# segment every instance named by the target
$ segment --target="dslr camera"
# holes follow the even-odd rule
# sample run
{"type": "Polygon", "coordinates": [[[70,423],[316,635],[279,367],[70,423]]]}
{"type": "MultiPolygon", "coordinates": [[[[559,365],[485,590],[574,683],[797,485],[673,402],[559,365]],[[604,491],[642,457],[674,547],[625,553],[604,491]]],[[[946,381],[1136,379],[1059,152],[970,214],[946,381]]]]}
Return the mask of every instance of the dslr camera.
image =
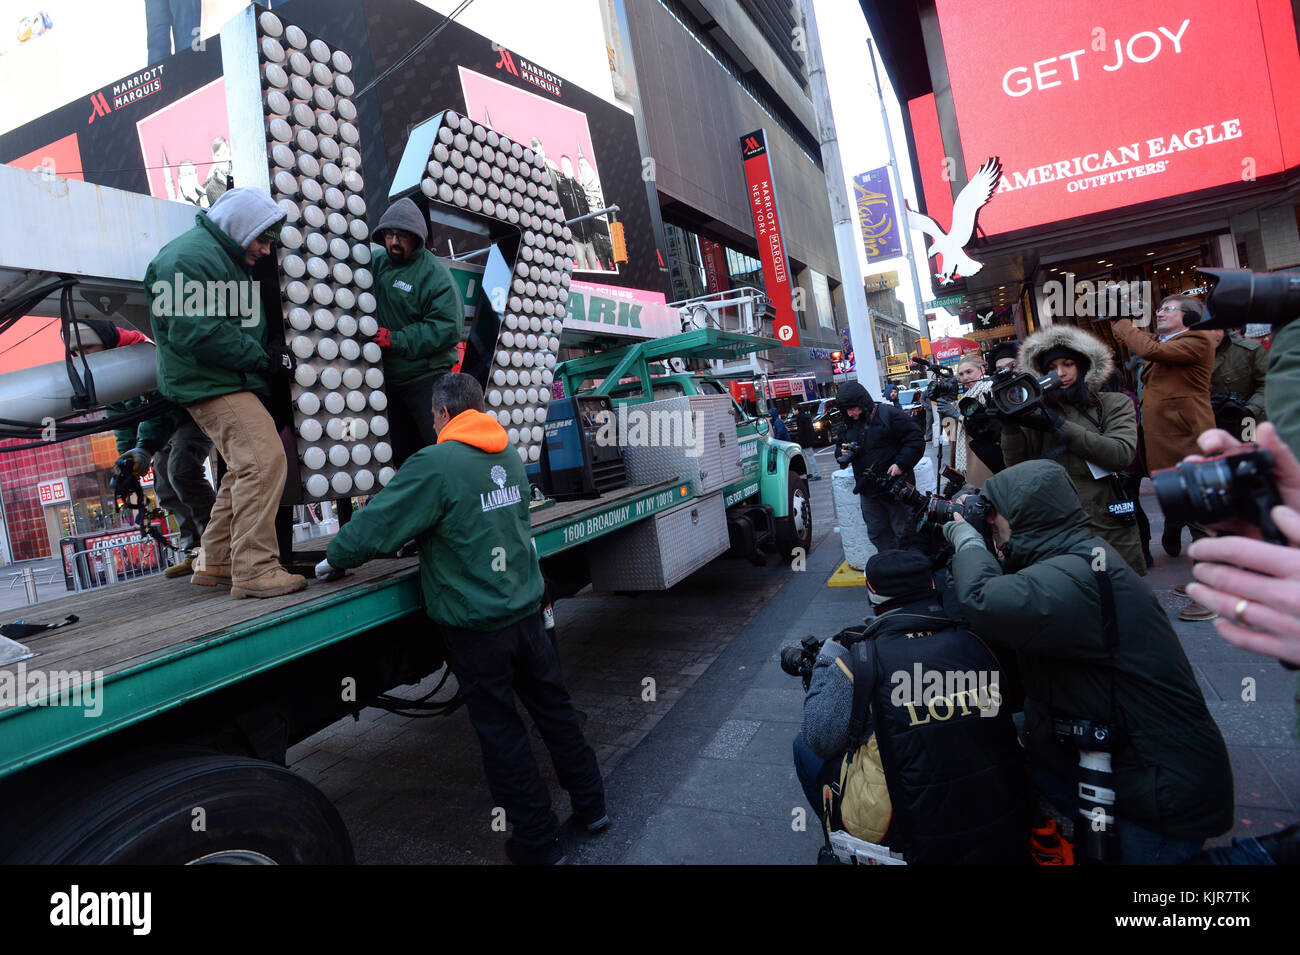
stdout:
{"type": "Polygon", "coordinates": [[[1239,449],[1214,455],[1199,461],[1185,461],[1173,467],[1156,471],[1151,477],[1160,506],[1167,519],[1181,523],[1213,524],[1236,519],[1258,526],[1265,540],[1284,545],[1288,543],[1270,516],[1271,509],[1282,503],[1273,475],[1274,461],[1272,453],[1255,445],[1246,445],[1239,449]]]}
{"type": "MultiPolygon", "coordinates": [[[[825,640],[809,635],[804,637],[798,646],[788,646],[781,649],[780,656],[780,665],[787,674],[801,678],[806,693],[809,687],[813,668],[825,640]]],[[[831,638],[846,647],[851,647],[854,643],[863,638],[866,626],[854,628],[847,628],[831,638]]]]}
{"type": "Polygon", "coordinates": [[[868,483],[916,511],[918,515],[917,529],[927,525],[937,527],[949,522],[959,515],[983,535],[988,536],[988,518],[993,510],[987,499],[983,498],[977,491],[967,496],[964,502],[959,503],[940,497],[921,492],[901,477],[891,477],[879,474],[867,468],[863,476],[863,483],[868,483]]]}
{"type": "Polygon", "coordinates": [[[1208,316],[1189,327],[1195,330],[1225,329],[1243,326],[1249,322],[1271,324],[1275,331],[1300,315],[1300,272],[1257,273],[1242,269],[1201,268],[1196,271],[1212,287],[1207,297],[1208,316]]]}
{"type": "Polygon", "coordinates": [[[835,459],[838,465],[842,468],[849,467],[860,449],[859,442],[843,442],[840,447],[840,452],[835,459]]]}

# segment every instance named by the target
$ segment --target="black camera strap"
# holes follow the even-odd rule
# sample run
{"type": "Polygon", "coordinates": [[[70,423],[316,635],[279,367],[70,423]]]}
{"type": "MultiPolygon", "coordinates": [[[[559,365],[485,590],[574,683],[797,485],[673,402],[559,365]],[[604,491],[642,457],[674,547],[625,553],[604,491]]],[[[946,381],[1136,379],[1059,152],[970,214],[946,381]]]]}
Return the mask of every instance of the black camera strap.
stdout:
{"type": "Polygon", "coordinates": [[[1118,622],[1112,582],[1106,571],[1093,569],[1093,574],[1099,590],[1102,616],[1104,646],[1108,654],[1109,684],[1109,700],[1108,715],[1113,741],[1118,730],[1115,706],[1115,692],[1114,688],[1116,664],[1115,659],[1119,641],[1118,622]]]}

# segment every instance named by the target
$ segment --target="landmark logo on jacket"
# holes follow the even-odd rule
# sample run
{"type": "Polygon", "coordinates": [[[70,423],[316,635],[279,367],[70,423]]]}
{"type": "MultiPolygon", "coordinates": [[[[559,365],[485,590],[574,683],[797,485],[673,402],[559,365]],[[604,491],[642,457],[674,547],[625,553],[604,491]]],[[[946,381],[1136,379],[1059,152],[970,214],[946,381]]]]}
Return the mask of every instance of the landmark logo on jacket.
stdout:
{"type": "Polygon", "coordinates": [[[927,251],[927,257],[941,256],[942,262],[940,271],[935,274],[943,286],[950,285],[956,277],[967,278],[979,272],[983,265],[968,256],[964,250],[974,234],[977,215],[980,209],[994,194],[1001,178],[1001,167],[998,157],[990,157],[976,172],[959,194],[953,206],[951,229],[946,232],[932,218],[908,208],[910,225],[934,239],[927,251]]]}
{"type": "Polygon", "coordinates": [[[520,503],[522,499],[519,484],[513,484],[507,487],[506,483],[508,475],[504,467],[494,464],[489,473],[490,480],[496,484],[498,489],[485,494],[481,493],[481,508],[483,512],[520,503]]]}

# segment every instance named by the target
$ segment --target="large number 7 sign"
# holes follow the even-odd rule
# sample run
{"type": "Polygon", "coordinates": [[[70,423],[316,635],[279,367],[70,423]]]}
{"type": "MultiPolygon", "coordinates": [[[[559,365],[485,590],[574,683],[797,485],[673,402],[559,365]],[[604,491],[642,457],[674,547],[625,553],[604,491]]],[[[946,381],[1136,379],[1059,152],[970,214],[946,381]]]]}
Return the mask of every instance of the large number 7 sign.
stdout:
{"type": "Polygon", "coordinates": [[[538,462],[576,250],[545,163],[533,151],[456,112],[446,111],[413,128],[389,194],[389,202],[405,196],[428,203],[430,219],[483,237],[489,245],[475,322],[467,341],[462,370],[475,376],[484,387],[489,412],[497,416],[525,463],[538,462]]]}

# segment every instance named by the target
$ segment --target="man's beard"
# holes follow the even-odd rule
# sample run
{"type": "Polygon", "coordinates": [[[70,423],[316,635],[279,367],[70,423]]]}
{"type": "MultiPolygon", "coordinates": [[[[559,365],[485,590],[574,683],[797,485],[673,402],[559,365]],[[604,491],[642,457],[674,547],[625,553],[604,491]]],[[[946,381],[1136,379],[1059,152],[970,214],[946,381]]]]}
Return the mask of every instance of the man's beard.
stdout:
{"type": "Polygon", "coordinates": [[[388,253],[390,260],[396,263],[403,263],[409,260],[411,256],[407,254],[405,249],[398,243],[388,247],[388,253]]]}

